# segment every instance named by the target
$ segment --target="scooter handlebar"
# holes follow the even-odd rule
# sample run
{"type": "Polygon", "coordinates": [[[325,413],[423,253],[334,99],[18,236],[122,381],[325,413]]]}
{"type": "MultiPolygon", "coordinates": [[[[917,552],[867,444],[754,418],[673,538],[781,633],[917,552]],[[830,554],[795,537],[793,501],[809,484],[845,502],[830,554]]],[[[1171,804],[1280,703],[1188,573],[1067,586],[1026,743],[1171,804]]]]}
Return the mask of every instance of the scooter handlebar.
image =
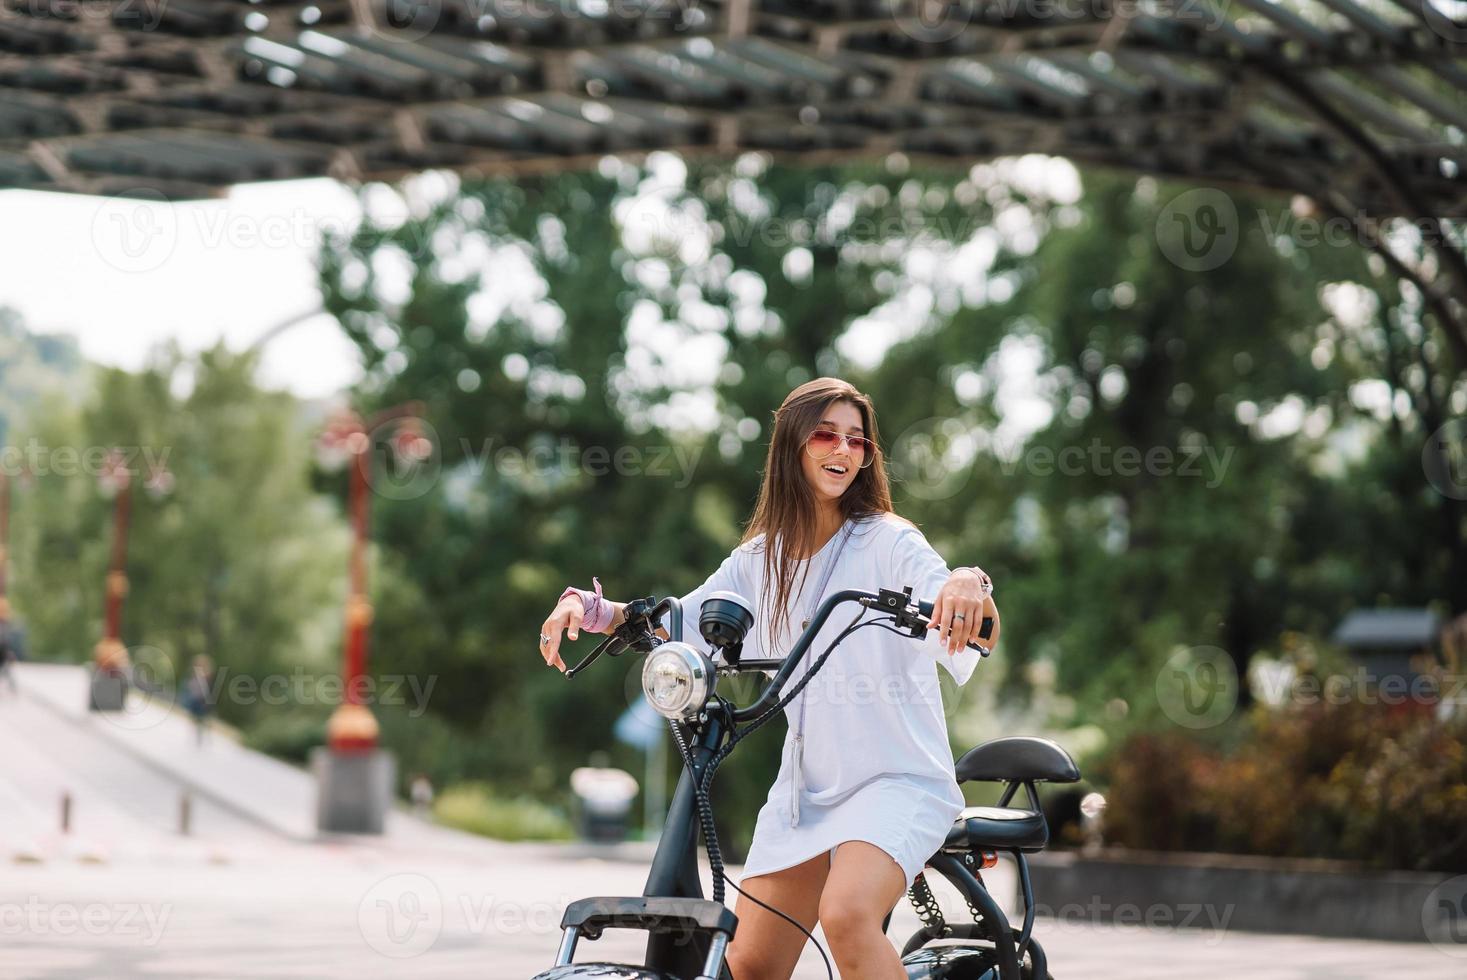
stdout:
{"type": "MultiPolygon", "coordinates": [[[[977,635],[978,639],[987,639],[991,637],[995,623],[994,616],[984,616],[977,635]]],[[[934,603],[924,600],[918,600],[916,604],[919,615],[926,623],[930,623],[934,609],[934,603]]],[[[972,649],[979,651],[985,657],[990,655],[990,649],[974,641],[970,641],[967,646],[972,649]]]]}

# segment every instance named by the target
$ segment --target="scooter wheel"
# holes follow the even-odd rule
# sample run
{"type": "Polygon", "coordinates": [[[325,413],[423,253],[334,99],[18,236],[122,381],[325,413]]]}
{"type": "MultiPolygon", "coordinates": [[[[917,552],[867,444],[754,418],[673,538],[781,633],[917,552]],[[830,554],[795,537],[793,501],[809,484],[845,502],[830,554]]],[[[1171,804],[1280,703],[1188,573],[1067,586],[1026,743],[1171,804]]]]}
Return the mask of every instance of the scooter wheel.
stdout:
{"type": "Polygon", "coordinates": [[[537,975],[531,980],[678,980],[673,974],[644,967],[610,963],[575,963],[554,967],[537,975]]]}
{"type": "MultiPolygon", "coordinates": [[[[932,945],[922,947],[909,953],[901,959],[910,980],[1000,980],[1000,974],[992,948],[988,946],[932,945]]],[[[1034,973],[1032,964],[1026,956],[1020,963],[1020,980],[1039,980],[1034,973]]],[[[1047,972],[1042,980],[1055,980],[1047,972]]]]}

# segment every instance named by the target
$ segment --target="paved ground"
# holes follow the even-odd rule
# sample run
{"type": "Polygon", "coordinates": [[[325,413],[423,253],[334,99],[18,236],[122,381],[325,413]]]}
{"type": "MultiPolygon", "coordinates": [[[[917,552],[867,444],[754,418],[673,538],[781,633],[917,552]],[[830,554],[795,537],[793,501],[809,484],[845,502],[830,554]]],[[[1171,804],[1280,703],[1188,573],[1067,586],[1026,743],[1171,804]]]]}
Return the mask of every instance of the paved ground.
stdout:
{"type": "MultiPolygon", "coordinates": [[[[60,789],[71,788],[74,798],[85,792],[91,800],[73,799],[78,818],[93,813],[93,807],[121,798],[134,810],[147,809],[150,826],[176,827],[179,794],[186,786],[195,802],[197,836],[208,837],[212,828],[232,838],[246,827],[255,838],[311,840],[317,836],[314,825],[316,792],[314,778],[304,770],[240,746],[225,735],[214,731],[200,744],[190,717],[175,707],[132,691],[125,712],[89,713],[87,670],[71,665],[23,664],[16,666],[20,697],[0,689],[0,732],[41,748],[54,776],[50,783],[31,786],[22,794],[43,812],[45,826],[54,827],[60,789]],[[60,757],[50,757],[58,741],[67,746],[60,757]],[[62,774],[77,786],[62,787],[62,774]],[[232,815],[228,825],[221,821],[220,814],[232,815]]],[[[392,840],[425,848],[462,845],[464,838],[400,813],[389,814],[388,832],[392,840]]],[[[0,795],[12,767],[0,762],[0,795]]],[[[7,830],[5,814],[0,810],[0,831],[7,830]]]]}
{"type": "MultiPolygon", "coordinates": [[[[89,866],[63,862],[11,867],[0,878],[0,976],[11,978],[107,978],[111,980],[281,978],[315,980],[529,978],[553,960],[559,915],[567,901],[585,894],[636,894],[644,871],[636,864],[580,857],[545,849],[488,846],[479,860],[413,861],[348,846],[286,847],[268,858],[221,865],[179,859],[171,864],[89,866]]],[[[1091,980],[1197,980],[1241,976],[1262,980],[1345,980],[1402,975],[1418,980],[1461,980],[1467,964],[1433,947],[1228,933],[1041,923],[1038,932],[1049,948],[1053,975],[1091,980]]],[[[633,934],[622,932],[583,946],[579,960],[635,957],[642,947],[633,934]]],[[[818,958],[808,949],[796,976],[801,980],[824,977],[818,958]]],[[[903,937],[914,923],[905,909],[891,933],[903,937]]]]}
{"type": "MultiPolygon", "coordinates": [[[[286,978],[317,980],[529,978],[552,962],[564,905],[588,894],[640,894],[646,866],[629,847],[619,855],[576,847],[504,844],[456,834],[398,814],[387,837],[314,839],[309,827],[311,785],[304,772],[256,757],[220,738],[196,748],[186,721],[168,713],[131,727],[84,713],[74,673],[33,666],[23,673],[20,698],[0,687],[0,976],[20,980],[118,980],[286,978]],[[195,796],[193,835],[176,834],[177,799],[186,784],[195,796]],[[61,835],[57,819],[62,791],[73,796],[73,830],[61,835]]],[[[1049,950],[1053,975],[1101,980],[1208,980],[1242,975],[1254,980],[1354,980],[1389,975],[1434,980],[1467,976],[1467,962],[1437,947],[1245,934],[1211,927],[1177,930],[1040,921],[1036,933],[1049,950]]],[[[578,959],[635,959],[643,945],[636,934],[621,932],[582,946],[578,959]]],[[[796,977],[811,980],[826,976],[818,956],[807,948],[796,977]]],[[[905,906],[890,932],[899,944],[917,925],[905,906]]]]}

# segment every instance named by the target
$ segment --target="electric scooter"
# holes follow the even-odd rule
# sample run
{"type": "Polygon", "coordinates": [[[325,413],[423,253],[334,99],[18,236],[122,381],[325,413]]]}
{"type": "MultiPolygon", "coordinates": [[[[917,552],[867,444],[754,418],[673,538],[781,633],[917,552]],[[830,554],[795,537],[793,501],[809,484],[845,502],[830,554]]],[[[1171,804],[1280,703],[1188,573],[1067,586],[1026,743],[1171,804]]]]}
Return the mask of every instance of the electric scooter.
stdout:
{"type": "MultiPolygon", "coordinates": [[[[901,591],[842,590],[826,598],[785,659],[742,660],[742,643],[755,618],[750,603],[734,592],[715,592],[704,601],[696,626],[721,663],[682,640],[664,640],[657,632],[683,637],[683,612],[677,597],[637,599],[627,605],[625,622],[565,675],[573,678],[604,654],[614,658],[633,650],[648,655],[642,670],[643,691],[653,708],[666,718],[684,765],[641,897],[592,897],[569,903],[561,921],[562,936],[554,965],[533,980],[736,980],[724,960],[738,917],[723,903],[726,883],[708,790],[719,766],[743,739],[773,718],[811,681],[843,640],[858,628],[881,627],[920,639],[926,637],[933,604],[912,599],[909,586],[901,591]],[[598,940],[606,929],[635,929],[649,934],[643,963],[573,962],[580,943],[598,940]],[[786,694],[784,686],[825,623],[838,607],[859,606],[855,619],[841,631],[786,694]],[[720,678],[747,672],[772,673],[772,677],[751,704],[741,707],[716,692],[720,678]],[[700,830],[712,873],[712,901],[704,898],[696,848],[700,830]]],[[[909,980],[1050,980],[1044,951],[1032,935],[1035,905],[1025,855],[1044,849],[1049,835],[1035,785],[1041,782],[1075,782],[1081,777],[1070,755],[1048,739],[1018,736],[985,741],[955,762],[957,781],[991,781],[1005,784],[998,806],[967,807],[907,892],[922,924],[901,950],[909,980]],[[1025,909],[1022,927],[1014,928],[983,883],[982,871],[996,865],[998,852],[1009,852],[1016,861],[1025,909]],[[950,881],[965,901],[972,922],[948,923],[926,880],[927,869],[950,881]],[[1026,806],[1011,805],[1022,788],[1026,806]]],[[[992,620],[985,618],[978,638],[991,637],[992,620]]],[[[968,645],[987,657],[991,651],[974,641],[968,645]]]]}

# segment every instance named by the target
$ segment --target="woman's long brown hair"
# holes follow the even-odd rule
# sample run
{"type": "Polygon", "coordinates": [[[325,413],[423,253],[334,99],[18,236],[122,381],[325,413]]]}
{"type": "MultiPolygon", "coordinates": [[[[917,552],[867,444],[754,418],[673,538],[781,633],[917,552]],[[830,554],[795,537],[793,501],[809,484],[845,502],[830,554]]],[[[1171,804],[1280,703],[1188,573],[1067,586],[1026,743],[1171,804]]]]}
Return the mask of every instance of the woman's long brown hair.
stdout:
{"type": "MultiPolygon", "coordinates": [[[[822,376],[793,389],[774,414],[774,427],[755,510],[743,536],[743,544],[764,533],[764,584],[761,599],[769,627],[768,655],[775,655],[774,645],[789,622],[789,599],[795,588],[795,561],[811,557],[816,550],[817,506],[815,495],[804,474],[801,460],[807,438],[834,404],[847,401],[859,411],[865,436],[879,447],[880,441],[875,410],[869,398],[843,379],[822,376]]],[[[843,519],[891,513],[892,505],[884,459],[878,447],[875,460],[860,470],[838,502],[843,519]]],[[[807,563],[800,580],[801,589],[810,568],[807,563]]]]}

